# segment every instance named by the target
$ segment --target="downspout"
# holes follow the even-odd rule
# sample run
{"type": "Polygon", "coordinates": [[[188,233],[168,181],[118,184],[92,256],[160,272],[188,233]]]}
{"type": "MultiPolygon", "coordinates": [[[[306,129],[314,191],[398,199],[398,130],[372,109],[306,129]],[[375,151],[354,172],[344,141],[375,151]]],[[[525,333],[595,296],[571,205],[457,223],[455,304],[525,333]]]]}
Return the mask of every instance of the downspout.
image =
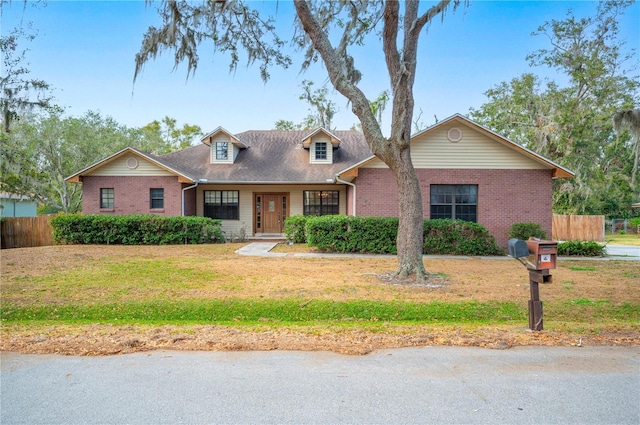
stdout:
{"type": "Polygon", "coordinates": [[[185,217],[185,191],[190,189],[195,188],[199,185],[200,181],[199,179],[197,180],[195,180],[195,184],[184,188],[182,190],[182,203],[181,208],[182,206],[181,212],[181,216],[185,217]]]}
{"type": "Polygon", "coordinates": [[[335,178],[337,182],[351,186],[353,189],[353,214],[352,214],[355,218],[356,214],[356,185],[353,183],[345,181],[341,179],[336,174],[335,178]]]}

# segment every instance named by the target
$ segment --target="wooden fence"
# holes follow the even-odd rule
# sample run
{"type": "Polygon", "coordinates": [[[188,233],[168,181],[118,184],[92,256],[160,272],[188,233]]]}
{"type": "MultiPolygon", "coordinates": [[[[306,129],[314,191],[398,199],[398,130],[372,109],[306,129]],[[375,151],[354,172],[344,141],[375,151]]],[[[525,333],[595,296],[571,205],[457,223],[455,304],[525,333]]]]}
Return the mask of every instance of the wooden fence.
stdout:
{"type": "Polygon", "coordinates": [[[605,242],[605,217],[600,215],[553,215],[552,228],[552,236],[554,240],[559,240],[566,241],[570,240],[585,241],[596,241],[605,242]]]}
{"type": "Polygon", "coordinates": [[[52,228],[50,224],[51,215],[43,215],[35,217],[8,217],[3,219],[0,230],[1,241],[0,245],[2,249],[9,248],[18,248],[27,247],[46,246],[54,244],[53,239],[52,228]]]}

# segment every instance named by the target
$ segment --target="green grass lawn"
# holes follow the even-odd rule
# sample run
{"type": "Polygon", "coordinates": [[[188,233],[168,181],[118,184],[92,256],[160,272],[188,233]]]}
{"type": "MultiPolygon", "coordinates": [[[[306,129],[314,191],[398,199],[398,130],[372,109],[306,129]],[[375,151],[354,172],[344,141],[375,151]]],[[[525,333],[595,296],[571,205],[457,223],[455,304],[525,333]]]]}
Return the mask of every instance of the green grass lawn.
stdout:
{"type": "Polygon", "coordinates": [[[640,246],[640,235],[632,234],[608,234],[605,236],[606,244],[617,245],[640,246]]]}

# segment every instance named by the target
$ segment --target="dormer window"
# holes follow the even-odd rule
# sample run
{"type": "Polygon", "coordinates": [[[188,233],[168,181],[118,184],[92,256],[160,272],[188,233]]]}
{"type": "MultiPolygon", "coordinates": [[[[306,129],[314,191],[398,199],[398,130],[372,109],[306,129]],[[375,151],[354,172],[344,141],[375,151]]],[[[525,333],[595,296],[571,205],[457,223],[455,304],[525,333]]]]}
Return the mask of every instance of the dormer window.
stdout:
{"type": "Polygon", "coordinates": [[[325,142],[316,142],[315,145],[315,159],[318,160],[326,160],[327,158],[327,143],[325,142]]]}
{"type": "Polygon", "coordinates": [[[210,164],[234,164],[241,149],[245,149],[249,147],[235,136],[221,127],[218,127],[217,129],[203,137],[201,141],[210,147],[210,164]]]}
{"type": "Polygon", "coordinates": [[[216,158],[216,160],[227,160],[228,158],[228,143],[226,142],[216,142],[215,152],[216,158]]]}
{"type": "Polygon", "coordinates": [[[312,164],[333,164],[334,152],[340,146],[340,140],[336,136],[324,129],[320,128],[305,137],[302,141],[302,147],[309,150],[309,162],[312,164]]]}

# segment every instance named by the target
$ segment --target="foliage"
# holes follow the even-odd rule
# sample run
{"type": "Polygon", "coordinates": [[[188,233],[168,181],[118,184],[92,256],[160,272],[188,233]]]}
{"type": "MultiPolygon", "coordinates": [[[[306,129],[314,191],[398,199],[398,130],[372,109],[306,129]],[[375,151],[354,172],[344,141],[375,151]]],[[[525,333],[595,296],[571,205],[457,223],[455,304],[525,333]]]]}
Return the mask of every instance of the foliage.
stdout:
{"type": "MultiPolygon", "coordinates": [[[[340,215],[336,216],[309,217],[305,229],[308,244],[322,251],[391,254],[397,253],[396,245],[398,226],[398,219],[389,217],[356,217],[340,215]]],[[[424,225],[424,238],[423,254],[464,255],[500,255],[504,252],[496,245],[495,240],[484,227],[476,223],[454,220],[425,220],[424,225]]]]}
{"type": "Polygon", "coordinates": [[[324,251],[341,252],[377,253],[396,253],[396,243],[398,224],[398,218],[378,217],[358,217],[339,215],[330,216],[310,217],[307,221],[305,232],[307,236],[307,243],[312,246],[324,251]]]}
{"type": "Polygon", "coordinates": [[[503,255],[504,251],[498,247],[493,236],[481,224],[459,220],[443,219],[437,219],[435,220],[426,220],[424,226],[424,245],[423,254],[448,255],[503,255]]]}
{"type": "MultiPolygon", "coordinates": [[[[43,80],[28,77],[29,72],[26,56],[28,50],[20,50],[19,46],[24,41],[31,42],[37,35],[29,27],[25,28],[21,26],[9,31],[4,31],[0,39],[0,50],[2,54],[2,72],[0,76],[0,108],[2,113],[3,127],[4,133],[9,133],[12,121],[18,119],[21,113],[32,111],[33,109],[50,107],[52,99],[49,95],[50,85],[43,80]]],[[[7,2],[3,1],[0,4],[0,11],[7,2]]]]}
{"type": "Polygon", "coordinates": [[[554,183],[554,211],[561,213],[592,214],[626,217],[631,215],[632,196],[640,194],[640,187],[634,180],[633,170],[638,148],[626,133],[615,136],[612,119],[617,111],[637,108],[640,84],[635,63],[635,51],[625,55],[624,42],[619,39],[618,21],[620,16],[629,5],[629,1],[613,2],[607,1],[598,3],[595,16],[579,19],[570,11],[564,20],[552,20],[540,26],[534,35],[543,36],[549,40],[550,47],[538,50],[527,57],[532,67],[540,67],[553,70],[567,82],[563,85],[555,81],[544,80],[533,73],[527,73],[489,89],[486,93],[488,101],[477,110],[470,111],[472,119],[575,172],[575,179],[556,179],[554,183]]]}
{"type": "Polygon", "coordinates": [[[509,237],[523,240],[527,240],[531,237],[535,238],[544,239],[546,238],[546,233],[541,227],[538,223],[515,223],[510,227],[509,237]]]}
{"type": "Polygon", "coordinates": [[[558,243],[558,255],[563,256],[574,256],[597,257],[601,257],[606,255],[606,246],[600,244],[594,241],[567,241],[558,243]]]}
{"type": "MultiPolygon", "coordinates": [[[[427,275],[421,257],[423,213],[419,181],[409,157],[409,150],[414,101],[413,85],[417,74],[418,42],[424,28],[435,18],[460,5],[460,0],[441,0],[420,12],[420,2],[406,1],[401,14],[399,2],[299,1],[294,2],[297,20],[292,43],[304,53],[302,71],[321,59],[333,87],[347,99],[360,123],[366,140],[373,153],[386,163],[397,178],[401,213],[398,232],[402,236],[398,248],[398,276],[414,275],[421,280],[427,275]],[[365,41],[378,42],[387,64],[386,70],[393,85],[390,97],[392,101],[391,132],[389,137],[384,136],[369,99],[358,85],[363,73],[358,69],[350,52],[353,47],[363,45],[365,41]]],[[[277,34],[274,17],[263,19],[256,9],[250,8],[245,1],[208,2],[193,3],[164,0],[159,8],[162,23],[159,28],[149,26],[136,59],[134,81],[146,63],[165,51],[172,51],[176,67],[183,62],[187,62],[187,77],[196,70],[199,59],[198,46],[206,41],[212,42],[214,51],[231,53],[230,68],[232,72],[237,66],[240,48],[244,50],[249,64],[259,62],[261,78],[266,82],[269,77],[268,68],[273,65],[288,67],[293,61],[282,50],[284,43],[277,34]]],[[[279,124],[290,126],[290,122],[280,120],[279,124]]]]}
{"type": "Polygon", "coordinates": [[[306,243],[306,239],[305,228],[309,216],[297,215],[286,217],[284,225],[283,232],[288,240],[297,243],[306,243]]]}
{"type": "Polygon", "coordinates": [[[54,240],[58,243],[77,244],[113,244],[138,245],[189,244],[219,242],[224,242],[224,236],[220,227],[221,221],[203,217],[163,217],[151,215],[134,215],[122,216],[100,215],[62,214],[52,218],[50,223],[53,229],[54,240]]]}
{"type": "Polygon", "coordinates": [[[138,147],[144,151],[156,155],[160,155],[187,148],[192,145],[195,138],[203,135],[201,128],[196,125],[184,124],[182,128],[178,128],[176,119],[166,116],[160,121],[155,120],[140,129],[143,142],[138,147]]]}
{"type": "Polygon", "coordinates": [[[613,117],[613,129],[618,137],[623,130],[628,130],[628,131],[632,138],[631,142],[632,150],[635,154],[633,155],[634,161],[631,173],[631,187],[635,185],[640,159],[640,109],[633,110],[622,110],[615,113],[613,117]]]}
{"type": "Polygon", "coordinates": [[[302,83],[303,92],[298,98],[307,102],[310,106],[310,113],[305,117],[301,123],[296,124],[292,121],[282,119],[275,122],[275,130],[309,130],[321,127],[328,130],[332,130],[331,122],[334,116],[337,111],[335,103],[327,97],[328,90],[326,85],[313,91],[311,89],[314,83],[305,79],[302,83]]]}
{"type": "MultiPolygon", "coordinates": [[[[50,212],[78,212],[81,206],[81,185],[66,182],[65,178],[126,147],[134,147],[144,151],[165,153],[167,149],[177,146],[170,140],[164,140],[159,132],[161,128],[151,124],[143,129],[129,128],[118,123],[112,117],[104,117],[97,112],[90,111],[79,117],[64,116],[61,108],[53,107],[48,109],[46,114],[23,114],[20,120],[13,124],[11,133],[3,135],[4,140],[0,147],[0,159],[3,165],[0,171],[0,190],[26,196],[36,201],[50,212]]],[[[199,127],[185,124],[182,130],[175,128],[175,120],[166,117],[163,121],[168,132],[172,127],[173,136],[179,140],[190,140],[200,132],[199,127]]]]}

